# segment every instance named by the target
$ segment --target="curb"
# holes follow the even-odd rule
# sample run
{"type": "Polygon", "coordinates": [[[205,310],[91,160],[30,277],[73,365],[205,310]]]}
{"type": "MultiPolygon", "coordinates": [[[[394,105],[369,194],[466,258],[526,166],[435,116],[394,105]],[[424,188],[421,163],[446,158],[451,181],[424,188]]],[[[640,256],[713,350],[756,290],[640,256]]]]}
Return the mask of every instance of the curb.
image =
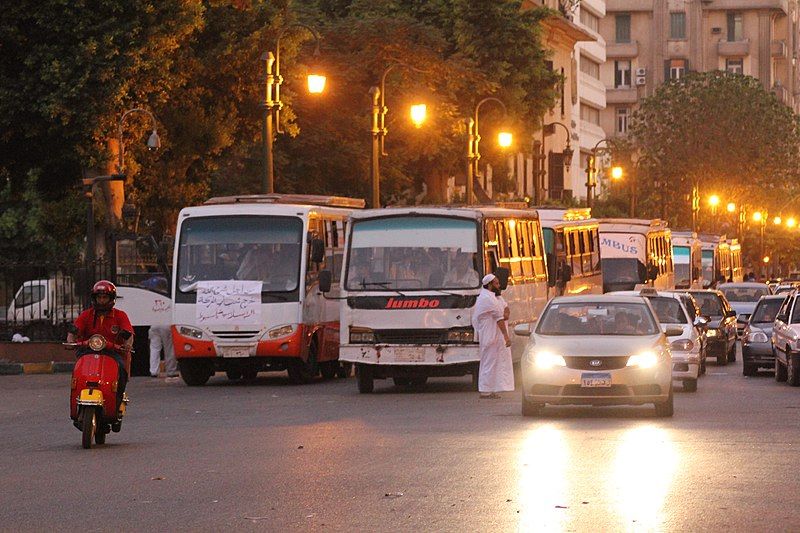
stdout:
{"type": "Polygon", "coordinates": [[[0,362],[0,375],[40,374],[65,373],[71,373],[75,363],[71,362],[58,362],[36,363],[16,363],[0,362]]]}

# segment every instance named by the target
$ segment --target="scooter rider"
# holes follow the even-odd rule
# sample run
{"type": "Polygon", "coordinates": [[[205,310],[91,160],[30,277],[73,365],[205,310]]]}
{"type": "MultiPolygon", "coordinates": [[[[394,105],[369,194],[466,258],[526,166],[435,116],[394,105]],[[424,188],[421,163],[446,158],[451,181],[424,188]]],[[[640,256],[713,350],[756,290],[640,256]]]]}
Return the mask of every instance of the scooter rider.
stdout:
{"type": "MultiPolygon", "coordinates": [[[[114,308],[115,301],[117,294],[115,285],[108,280],[101,280],[94,284],[91,294],[92,307],[82,312],[75,321],[73,329],[67,334],[67,343],[86,341],[94,334],[100,334],[110,343],[121,346],[122,350],[112,349],[108,352],[117,362],[119,366],[119,377],[117,391],[117,406],[121,405],[130,372],[131,360],[131,349],[133,342],[133,329],[126,312],[114,308]]],[[[78,357],[86,353],[87,349],[78,349],[78,357]]]]}

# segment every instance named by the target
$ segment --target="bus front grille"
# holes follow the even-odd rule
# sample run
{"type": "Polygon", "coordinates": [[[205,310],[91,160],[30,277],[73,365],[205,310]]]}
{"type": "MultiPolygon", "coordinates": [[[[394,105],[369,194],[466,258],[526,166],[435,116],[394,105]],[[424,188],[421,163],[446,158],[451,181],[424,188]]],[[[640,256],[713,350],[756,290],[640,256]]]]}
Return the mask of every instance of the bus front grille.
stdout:
{"type": "Polygon", "coordinates": [[[386,330],[374,330],[375,340],[376,344],[445,344],[447,341],[448,330],[444,329],[390,329],[386,330]]]}
{"type": "Polygon", "coordinates": [[[220,339],[241,340],[251,339],[259,335],[259,331],[211,331],[215,336],[220,339]]]}

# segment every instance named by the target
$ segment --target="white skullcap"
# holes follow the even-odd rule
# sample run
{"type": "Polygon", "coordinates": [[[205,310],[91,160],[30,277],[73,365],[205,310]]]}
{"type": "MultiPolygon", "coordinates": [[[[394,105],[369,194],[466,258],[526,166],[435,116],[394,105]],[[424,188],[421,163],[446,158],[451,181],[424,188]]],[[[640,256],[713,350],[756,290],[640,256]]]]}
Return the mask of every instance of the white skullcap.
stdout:
{"type": "Polygon", "coordinates": [[[488,274],[482,278],[482,285],[485,286],[497,278],[494,274],[488,274]]]}

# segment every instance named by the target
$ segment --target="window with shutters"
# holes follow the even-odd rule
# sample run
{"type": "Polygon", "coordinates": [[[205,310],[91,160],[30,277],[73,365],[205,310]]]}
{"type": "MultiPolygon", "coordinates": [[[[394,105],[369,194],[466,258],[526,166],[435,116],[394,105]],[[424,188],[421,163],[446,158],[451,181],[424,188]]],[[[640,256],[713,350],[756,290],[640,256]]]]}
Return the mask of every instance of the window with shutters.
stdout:
{"type": "Polygon", "coordinates": [[[670,39],[681,40],[686,39],[686,14],[683,12],[670,13],[670,39]]]}
{"type": "Polygon", "coordinates": [[[617,43],[627,43],[631,42],[631,14],[619,14],[615,16],[615,39],[617,43]]]}
{"type": "Polygon", "coordinates": [[[743,32],[743,14],[740,12],[729,12],[727,15],[727,40],[730,42],[737,41],[741,41],[744,39],[743,32]]]}
{"type": "Polygon", "coordinates": [[[614,62],[615,68],[615,88],[630,88],[631,84],[631,60],[618,60],[614,62]]]}

